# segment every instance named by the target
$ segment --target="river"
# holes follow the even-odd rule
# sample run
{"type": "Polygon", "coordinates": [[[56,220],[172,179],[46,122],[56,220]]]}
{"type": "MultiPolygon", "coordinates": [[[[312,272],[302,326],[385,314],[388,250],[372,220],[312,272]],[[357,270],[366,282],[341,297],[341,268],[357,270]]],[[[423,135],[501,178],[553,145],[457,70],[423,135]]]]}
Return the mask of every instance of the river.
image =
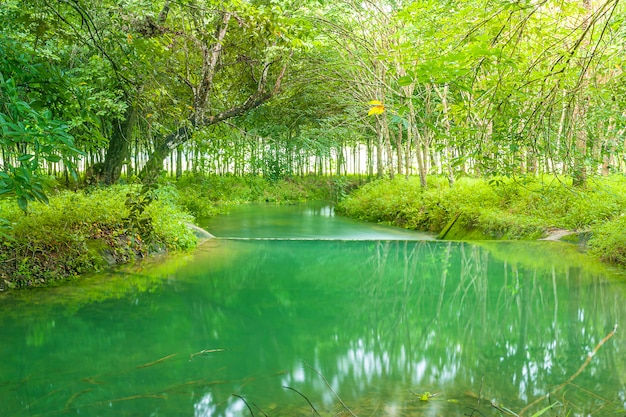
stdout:
{"type": "Polygon", "coordinates": [[[194,252],[154,259],[105,273],[94,274],[69,285],[0,294],[0,416],[179,416],[183,417],[312,415],[403,416],[489,416],[509,410],[527,416],[552,406],[549,415],[592,416],[620,416],[626,414],[626,343],[623,328],[612,334],[614,326],[626,323],[626,274],[589,260],[572,245],[558,242],[438,242],[429,234],[363,223],[335,216],[331,207],[321,204],[289,206],[253,205],[234,208],[229,214],[204,221],[201,225],[219,238],[205,242],[194,252]]]}

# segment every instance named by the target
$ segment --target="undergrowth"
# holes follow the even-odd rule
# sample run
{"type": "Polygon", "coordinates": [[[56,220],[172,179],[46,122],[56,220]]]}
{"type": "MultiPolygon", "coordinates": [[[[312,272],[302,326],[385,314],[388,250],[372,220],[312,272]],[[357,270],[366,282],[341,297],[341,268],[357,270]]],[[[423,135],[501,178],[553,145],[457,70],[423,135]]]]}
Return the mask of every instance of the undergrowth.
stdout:
{"type": "Polygon", "coordinates": [[[209,176],[187,174],[174,183],[164,177],[158,186],[118,185],[107,187],[89,186],[79,191],[62,191],[51,194],[49,204],[31,203],[26,214],[19,208],[14,199],[0,199],[0,291],[5,287],[21,287],[46,284],[118,263],[122,263],[156,252],[187,249],[196,246],[196,237],[186,225],[197,219],[217,215],[230,205],[260,201],[286,204],[316,200],[335,200],[345,195],[355,181],[344,177],[297,177],[272,181],[259,177],[209,176]]]}
{"type": "Polygon", "coordinates": [[[534,239],[544,236],[550,228],[560,228],[580,232],[587,232],[592,236],[589,245],[593,254],[605,260],[626,264],[626,193],[626,176],[617,176],[592,178],[585,188],[573,188],[570,180],[551,177],[525,177],[513,179],[501,178],[489,180],[470,178],[460,178],[451,188],[445,179],[437,177],[429,178],[429,187],[423,191],[417,178],[398,177],[393,180],[383,179],[365,185],[339,204],[337,212],[354,218],[391,224],[407,228],[440,232],[457,214],[460,226],[467,230],[479,230],[483,238],[508,239],[534,239]]]}
{"type": "Polygon", "coordinates": [[[157,251],[185,249],[195,246],[196,238],[184,224],[193,220],[192,216],[182,211],[177,204],[177,193],[175,189],[165,187],[156,191],[155,199],[138,214],[137,220],[150,219],[150,237],[127,221],[129,215],[128,194],[139,192],[138,187],[129,185],[104,188],[89,188],[79,192],[63,191],[51,196],[49,204],[31,203],[26,214],[11,200],[0,200],[0,216],[7,221],[9,227],[4,229],[0,247],[0,282],[1,286],[17,287],[37,285],[71,277],[112,264],[125,262],[157,251]]]}
{"type": "Polygon", "coordinates": [[[354,187],[355,179],[344,177],[322,177],[314,176],[286,178],[272,181],[263,177],[255,176],[238,177],[230,176],[210,176],[189,173],[182,176],[175,184],[179,192],[179,203],[197,218],[204,218],[216,215],[224,211],[227,207],[237,204],[252,202],[268,202],[282,204],[294,204],[299,202],[320,200],[335,201],[346,195],[348,190],[354,187]]]}

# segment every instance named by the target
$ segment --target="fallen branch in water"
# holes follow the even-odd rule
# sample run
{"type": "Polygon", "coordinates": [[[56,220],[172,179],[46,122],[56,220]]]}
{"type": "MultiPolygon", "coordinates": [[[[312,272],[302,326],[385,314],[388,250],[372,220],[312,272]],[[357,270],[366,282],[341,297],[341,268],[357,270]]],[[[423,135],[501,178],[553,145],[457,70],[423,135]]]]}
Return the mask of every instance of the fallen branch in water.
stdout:
{"type": "Polygon", "coordinates": [[[226,351],[226,349],[221,348],[218,348],[214,349],[208,349],[202,350],[198,352],[190,354],[189,362],[190,360],[191,362],[193,358],[197,356],[204,356],[210,353],[221,352],[226,351]]]}
{"type": "Polygon", "coordinates": [[[161,363],[176,356],[177,354],[175,353],[159,359],[152,362],[137,366],[136,368],[143,368],[153,366],[161,363]]]}
{"type": "Polygon", "coordinates": [[[241,396],[237,394],[232,394],[232,395],[241,399],[244,403],[248,409],[252,417],[255,417],[254,413],[252,409],[246,400],[241,396]]]}
{"type": "Polygon", "coordinates": [[[611,332],[608,333],[594,348],[588,355],[587,358],[578,370],[567,379],[566,381],[559,385],[553,390],[549,393],[537,399],[525,407],[520,411],[519,415],[523,415],[525,411],[532,407],[538,403],[548,398],[552,394],[554,394],[560,391],[564,388],[580,375],[589,364],[594,356],[598,351],[608,340],[614,336],[617,330],[617,323],[611,332]]]}
{"type": "MultiPolygon", "coordinates": [[[[248,403],[245,399],[245,398],[237,394],[231,394],[234,396],[242,400],[250,412],[252,417],[256,417],[255,416],[253,412],[252,409],[248,403]]],[[[265,417],[269,417],[261,408],[256,405],[257,404],[252,403],[265,417]]]]}

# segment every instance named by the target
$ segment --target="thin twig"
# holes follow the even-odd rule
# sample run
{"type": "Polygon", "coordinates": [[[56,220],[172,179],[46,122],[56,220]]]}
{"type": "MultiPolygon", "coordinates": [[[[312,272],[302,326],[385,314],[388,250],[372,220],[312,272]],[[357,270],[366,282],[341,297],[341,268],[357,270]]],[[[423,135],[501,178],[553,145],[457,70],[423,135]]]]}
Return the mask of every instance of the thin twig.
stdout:
{"type": "Polygon", "coordinates": [[[291,387],[287,386],[283,386],[283,388],[291,390],[295,392],[304,398],[308,403],[313,411],[316,415],[321,417],[309,399],[303,394],[297,390],[291,387]]]}
{"type": "Polygon", "coordinates": [[[244,403],[250,412],[252,417],[255,417],[254,413],[252,409],[246,400],[241,396],[237,394],[232,394],[232,395],[241,399],[244,403]]]}
{"type": "Polygon", "coordinates": [[[143,368],[153,366],[161,363],[176,356],[177,354],[175,353],[173,354],[172,354],[156,360],[152,362],[137,366],[136,368],[143,368]]]}
{"type": "Polygon", "coordinates": [[[332,393],[347,411],[354,417],[358,417],[345,403],[333,389],[329,382],[328,381],[321,373],[311,366],[308,363],[304,362],[304,365],[310,369],[318,375],[324,382],[330,390],[332,393]]]}

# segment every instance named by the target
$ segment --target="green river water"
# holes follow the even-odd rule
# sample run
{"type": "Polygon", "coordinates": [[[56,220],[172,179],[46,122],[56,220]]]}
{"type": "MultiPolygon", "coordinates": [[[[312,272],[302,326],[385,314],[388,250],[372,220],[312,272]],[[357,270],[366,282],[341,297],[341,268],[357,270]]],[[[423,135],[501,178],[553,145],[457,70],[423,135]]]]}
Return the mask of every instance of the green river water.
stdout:
{"type": "Polygon", "coordinates": [[[0,294],[0,417],[37,416],[130,416],[161,417],[312,416],[312,405],[320,415],[395,416],[495,416],[507,409],[526,416],[553,404],[548,416],[626,416],[626,329],[620,327],[590,359],[589,355],[616,325],[626,324],[626,274],[589,261],[572,245],[556,242],[437,242],[427,234],[353,221],[334,216],[331,207],[316,204],[292,206],[243,206],[201,225],[220,238],[207,241],[194,252],[147,261],[114,272],[97,274],[63,286],[0,294]]]}

